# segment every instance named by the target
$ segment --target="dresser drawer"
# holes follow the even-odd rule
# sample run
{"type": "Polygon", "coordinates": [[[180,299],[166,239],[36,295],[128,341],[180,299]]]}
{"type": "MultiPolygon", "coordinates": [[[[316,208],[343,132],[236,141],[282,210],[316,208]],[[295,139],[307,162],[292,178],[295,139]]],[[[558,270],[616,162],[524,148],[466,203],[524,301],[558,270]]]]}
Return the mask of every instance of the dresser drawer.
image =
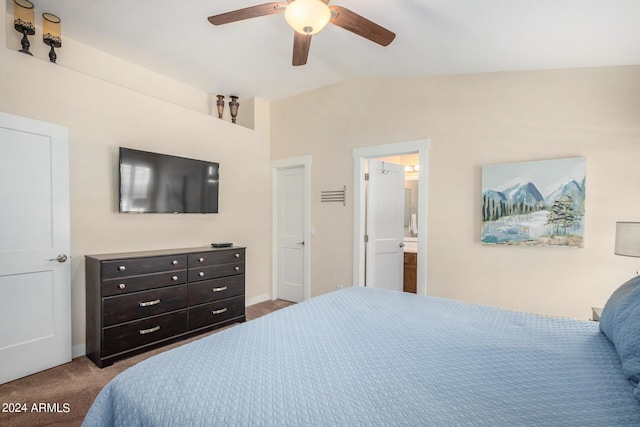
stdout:
{"type": "Polygon", "coordinates": [[[189,268],[198,268],[200,267],[221,264],[244,262],[245,258],[245,251],[243,247],[236,249],[213,251],[189,254],[188,257],[188,262],[189,268]]]}
{"type": "Polygon", "coordinates": [[[245,300],[244,295],[240,296],[189,308],[189,329],[195,329],[211,325],[240,316],[244,315],[244,310],[245,300]]]}
{"type": "Polygon", "coordinates": [[[190,268],[188,272],[188,281],[193,282],[224,277],[234,275],[244,274],[245,270],[245,265],[243,261],[238,263],[234,263],[202,267],[190,268]]]}
{"type": "Polygon", "coordinates": [[[187,309],[179,311],[156,316],[115,326],[109,327],[103,329],[103,336],[102,357],[111,355],[128,350],[139,347],[186,332],[188,322],[187,309]]]}
{"type": "Polygon", "coordinates": [[[192,306],[206,303],[241,295],[245,292],[245,275],[237,275],[219,279],[207,280],[188,284],[188,305],[192,306]]]}
{"type": "Polygon", "coordinates": [[[103,326],[109,326],[133,320],[177,310],[187,307],[187,285],[179,285],[181,286],[167,287],[149,291],[137,292],[119,296],[108,297],[103,300],[103,326]]]}
{"type": "Polygon", "coordinates": [[[169,271],[187,269],[187,255],[170,255],[168,256],[162,256],[133,258],[110,261],[104,261],[102,264],[102,270],[101,274],[103,279],[120,278],[136,275],[169,271]]]}
{"type": "Polygon", "coordinates": [[[107,296],[120,295],[133,292],[182,284],[186,283],[187,279],[187,270],[183,270],[161,273],[149,274],[141,276],[129,277],[118,279],[103,280],[102,285],[102,296],[107,296]]]}

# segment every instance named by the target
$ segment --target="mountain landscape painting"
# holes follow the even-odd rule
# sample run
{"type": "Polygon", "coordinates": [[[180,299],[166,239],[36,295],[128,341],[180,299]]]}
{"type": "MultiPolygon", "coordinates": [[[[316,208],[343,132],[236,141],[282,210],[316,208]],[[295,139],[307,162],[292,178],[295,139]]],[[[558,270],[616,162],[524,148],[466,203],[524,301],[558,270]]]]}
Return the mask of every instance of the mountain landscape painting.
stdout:
{"type": "Polygon", "coordinates": [[[586,161],[584,157],[483,166],[482,171],[482,220],[481,243],[486,244],[533,246],[550,246],[583,247],[586,181],[586,161]]]}

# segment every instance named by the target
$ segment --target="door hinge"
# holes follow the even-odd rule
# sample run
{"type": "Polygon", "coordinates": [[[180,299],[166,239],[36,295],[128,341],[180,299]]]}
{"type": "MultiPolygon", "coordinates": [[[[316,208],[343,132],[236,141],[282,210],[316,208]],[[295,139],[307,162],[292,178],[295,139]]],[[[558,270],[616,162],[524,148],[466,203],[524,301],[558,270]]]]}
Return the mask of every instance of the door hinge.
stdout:
{"type": "Polygon", "coordinates": [[[364,177],[365,181],[368,181],[369,179],[369,173],[365,173],[364,177]]]}
{"type": "Polygon", "coordinates": [[[368,243],[369,239],[369,236],[365,234],[364,237],[364,242],[367,243],[368,243]]]}

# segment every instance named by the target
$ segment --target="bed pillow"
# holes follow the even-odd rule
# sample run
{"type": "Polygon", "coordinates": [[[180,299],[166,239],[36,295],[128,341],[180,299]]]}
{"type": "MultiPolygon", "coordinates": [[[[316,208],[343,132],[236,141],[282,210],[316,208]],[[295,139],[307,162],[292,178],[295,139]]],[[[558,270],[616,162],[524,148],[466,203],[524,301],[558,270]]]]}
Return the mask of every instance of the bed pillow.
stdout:
{"type": "Polygon", "coordinates": [[[614,345],[621,361],[625,376],[635,388],[635,396],[640,401],[640,390],[638,386],[640,381],[640,274],[619,287],[611,296],[604,307],[600,319],[600,329],[614,345]]]}

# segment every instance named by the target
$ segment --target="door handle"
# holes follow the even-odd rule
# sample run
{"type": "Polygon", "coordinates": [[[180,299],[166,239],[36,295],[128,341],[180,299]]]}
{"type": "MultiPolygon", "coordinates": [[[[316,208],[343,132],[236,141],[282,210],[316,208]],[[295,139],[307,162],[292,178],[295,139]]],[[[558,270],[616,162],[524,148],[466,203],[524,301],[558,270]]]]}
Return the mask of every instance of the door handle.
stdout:
{"type": "Polygon", "coordinates": [[[303,245],[304,247],[305,242],[303,241],[299,242],[298,241],[297,245],[303,245]]]}
{"type": "Polygon", "coordinates": [[[405,245],[402,241],[399,245],[400,249],[401,248],[405,247],[405,245]]]}
{"type": "Polygon", "coordinates": [[[57,261],[61,263],[66,262],[68,258],[67,255],[63,254],[59,254],[55,259],[49,259],[49,261],[57,261]]]}

